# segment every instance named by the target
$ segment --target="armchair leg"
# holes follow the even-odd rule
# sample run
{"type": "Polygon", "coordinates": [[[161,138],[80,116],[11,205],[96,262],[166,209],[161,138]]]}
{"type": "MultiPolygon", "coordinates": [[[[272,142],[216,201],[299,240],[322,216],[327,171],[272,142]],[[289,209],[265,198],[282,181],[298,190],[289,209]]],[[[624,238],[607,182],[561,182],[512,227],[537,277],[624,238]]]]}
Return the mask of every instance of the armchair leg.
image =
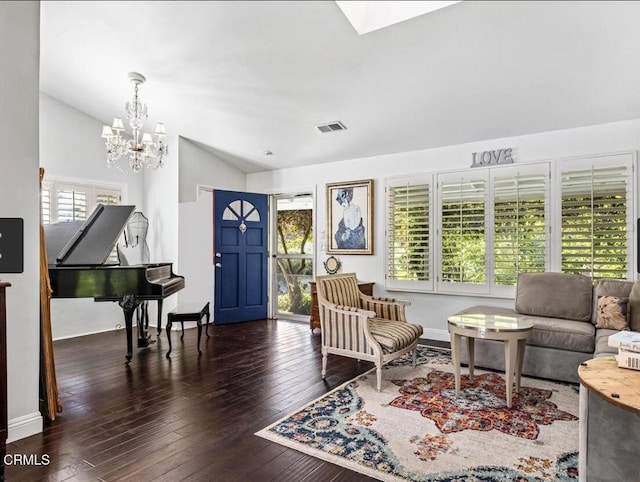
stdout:
{"type": "Polygon", "coordinates": [[[327,365],[327,361],[328,355],[327,357],[327,352],[323,351],[322,362],[322,371],[321,376],[322,374],[322,379],[325,379],[326,377],[327,365]]]}
{"type": "Polygon", "coordinates": [[[412,351],[413,357],[413,365],[414,369],[416,367],[417,359],[417,347],[412,351]]]}
{"type": "Polygon", "coordinates": [[[379,392],[381,391],[382,371],[382,367],[380,363],[377,367],[376,373],[377,381],[377,391],[379,392]]]}

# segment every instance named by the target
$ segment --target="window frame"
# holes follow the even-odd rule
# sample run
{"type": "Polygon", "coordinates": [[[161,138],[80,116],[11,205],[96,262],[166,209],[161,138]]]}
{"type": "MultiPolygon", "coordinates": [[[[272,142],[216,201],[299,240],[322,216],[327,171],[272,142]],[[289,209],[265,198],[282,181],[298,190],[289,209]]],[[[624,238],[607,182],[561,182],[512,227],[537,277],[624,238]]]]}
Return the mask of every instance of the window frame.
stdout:
{"type": "Polygon", "coordinates": [[[405,291],[410,292],[414,291],[419,292],[432,292],[434,289],[434,274],[433,276],[434,250],[435,226],[433,225],[434,195],[434,174],[421,175],[408,177],[398,177],[385,179],[385,244],[384,256],[385,268],[385,288],[391,290],[405,291]],[[391,260],[391,250],[389,246],[389,237],[391,218],[391,189],[404,186],[419,186],[422,185],[428,185],[428,200],[429,204],[427,225],[429,229],[428,256],[429,271],[427,280],[402,280],[392,279],[389,272],[389,268],[391,260]]]}
{"type": "Polygon", "coordinates": [[[489,250],[490,252],[490,290],[492,295],[502,297],[515,297],[515,285],[498,285],[495,281],[495,266],[496,262],[495,247],[495,183],[496,178],[504,178],[504,172],[512,173],[512,178],[521,175],[543,174],[545,182],[544,190],[545,202],[544,206],[545,260],[545,271],[551,271],[552,245],[550,233],[551,233],[552,220],[550,214],[552,201],[551,200],[551,167],[549,162],[544,162],[540,163],[516,164],[506,166],[496,167],[490,168],[491,207],[492,213],[490,226],[492,243],[489,250]]]}
{"type": "Polygon", "coordinates": [[[497,285],[495,281],[495,197],[494,184],[497,178],[504,178],[506,173],[513,172],[514,177],[519,174],[545,173],[545,200],[544,213],[546,246],[545,251],[545,271],[562,272],[562,173],[568,169],[584,170],[594,166],[595,169],[624,164],[627,168],[625,179],[627,194],[626,205],[627,241],[626,279],[635,279],[635,268],[638,255],[636,244],[637,192],[636,166],[637,160],[637,151],[620,152],[527,162],[502,166],[493,166],[424,173],[408,176],[386,178],[385,191],[385,289],[392,291],[421,292],[486,297],[511,298],[515,296],[515,285],[497,285]],[[485,180],[485,222],[487,227],[485,233],[485,283],[459,283],[442,281],[442,183],[455,178],[469,180],[485,180]],[[431,178],[429,220],[431,237],[429,250],[430,276],[432,284],[408,280],[399,282],[389,279],[390,232],[389,195],[387,187],[409,182],[419,184],[431,178]]]}
{"type": "Polygon", "coordinates": [[[40,204],[41,210],[45,210],[43,203],[42,191],[47,191],[49,194],[49,222],[44,222],[44,224],[55,224],[59,222],[59,207],[55,201],[57,197],[57,193],[65,190],[82,191],[86,193],[86,220],[98,205],[97,198],[102,195],[113,196],[119,197],[117,204],[122,205],[124,202],[125,187],[121,185],[106,183],[96,183],[91,181],[73,180],[57,179],[53,178],[42,182],[40,204]]]}
{"type": "Polygon", "coordinates": [[[636,250],[636,222],[637,214],[636,209],[638,201],[635,194],[637,190],[636,170],[637,156],[635,152],[623,152],[593,156],[588,156],[559,160],[553,163],[553,176],[555,180],[553,187],[553,196],[558,207],[553,212],[553,223],[554,229],[551,237],[553,246],[558,248],[553,251],[551,263],[551,269],[558,272],[562,272],[562,177],[564,170],[572,170],[579,171],[591,168],[601,168],[625,165],[627,169],[626,183],[627,205],[627,213],[626,220],[628,236],[627,241],[627,279],[635,279],[636,272],[635,267],[638,254],[636,250]]]}
{"type": "Polygon", "coordinates": [[[443,239],[442,235],[443,229],[442,209],[443,201],[443,184],[452,182],[469,183],[480,182],[484,183],[483,187],[482,200],[484,204],[484,222],[485,228],[489,227],[489,220],[493,212],[489,202],[490,182],[488,169],[471,169],[438,173],[436,176],[437,192],[435,225],[437,226],[436,237],[436,290],[442,293],[465,294],[477,294],[486,295],[490,294],[490,287],[488,274],[490,270],[490,263],[487,246],[493,243],[492,230],[485,229],[484,235],[485,243],[484,256],[485,278],[483,283],[456,282],[444,281],[442,269],[443,255],[443,239]]]}
{"type": "MultiPolygon", "coordinates": [[[[57,197],[58,192],[66,190],[81,191],[86,193],[86,214],[85,219],[79,219],[75,221],[84,221],[91,215],[97,206],[99,196],[105,195],[110,196],[114,196],[118,198],[117,205],[123,205],[126,186],[104,183],[95,183],[87,181],[72,181],[53,178],[42,182],[42,186],[40,190],[40,210],[43,214],[45,210],[43,192],[47,190],[49,203],[48,207],[49,213],[49,222],[41,219],[42,224],[54,224],[59,223],[59,211],[57,203],[52,203],[57,197]]],[[[108,258],[106,264],[115,265],[119,264],[116,245],[114,247],[108,258]]],[[[64,222],[72,222],[70,221],[61,221],[64,222]]],[[[40,216],[44,218],[44,214],[40,216]]]]}

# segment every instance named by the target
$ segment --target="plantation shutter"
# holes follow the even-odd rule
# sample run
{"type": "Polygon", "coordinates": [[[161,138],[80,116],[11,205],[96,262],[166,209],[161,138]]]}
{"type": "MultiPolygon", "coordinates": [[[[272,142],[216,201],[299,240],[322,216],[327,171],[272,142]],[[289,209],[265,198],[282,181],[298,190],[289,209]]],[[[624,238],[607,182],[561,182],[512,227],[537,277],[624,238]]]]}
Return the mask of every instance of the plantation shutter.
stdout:
{"type": "MultiPolygon", "coordinates": [[[[546,201],[548,173],[543,172],[523,173],[500,169],[493,179],[494,235],[493,249],[494,269],[494,284],[498,286],[515,286],[519,272],[542,272],[546,271],[547,243],[547,230],[546,201]]],[[[539,171],[540,167],[533,167],[539,171]]]]}
{"type": "Polygon", "coordinates": [[[86,189],[79,189],[71,187],[61,186],[56,190],[55,199],[57,215],[57,222],[68,222],[82,220],[86,220],[88,213],[88,194],[86,189]]]}
{"type": "Polygon", "coordinates": [[[629,220],[632,203],[629,198],[630,170],[628,165],[599,166],[595,165],[587,169],[567,170],[561,173],[562,204],[561,209],[561,266],[563,272],[589,275],[596,279],[609,278],[626,279],[630,271],[630,225],[629,220]]]}
{"type": "Polygon", "coordinates": [[[110,190],[97,188],[95,189],[96,193],[96,204],[115,205],[120,204],[120,192],[116,190],[110,190]]]}
{"type": "Polygon", "coordinates": [[[41,222],[46,225],[51,224],[51,188],[49,184],[43,183],[40,193],[41,203],[41,222]]]}
{"type": "MultiPolygon", "coordinates": [[[[116,190],[112,190],[97,188],[94,189],[95,195],[95,199],[96,205],[98,204],[113,205],[120,204],[120,192],[116,190]]],[[[119,258],[117,252],[117,247],[114,247],[107,260],[105,264],[119,264],[119,258]]]]}
{"type": "Polygon", "coordinates": [[[484,293],[488,292],[486,272],[486,203],[488,179],[488,172],[486,170],[476,176],[461,174],[439,176],[440,236],[441,247],[440,256],[440,286],[445,290],[484,293]]]}
{"type": "MultiPolygon", "coordinates": [[[[41,191],[41,211],[44,224],[78,221],[84,221],[94,210],[98,204],[112,205],[121,203],[121,190],[78,184],[65,184],[51,181],[43,183],[41,191]]],[[[115,246],[108,259],[107,264],[118,264],[117,250],[115,246]]]]}
{"type": "Polygon", "coordinates": [[[386,284],[389,288],[406,286],[410,289],[432,289],[431,258],[431,185],[430,181],[416,181],[393,185],[387,185],[387,269],[386,284]]]}

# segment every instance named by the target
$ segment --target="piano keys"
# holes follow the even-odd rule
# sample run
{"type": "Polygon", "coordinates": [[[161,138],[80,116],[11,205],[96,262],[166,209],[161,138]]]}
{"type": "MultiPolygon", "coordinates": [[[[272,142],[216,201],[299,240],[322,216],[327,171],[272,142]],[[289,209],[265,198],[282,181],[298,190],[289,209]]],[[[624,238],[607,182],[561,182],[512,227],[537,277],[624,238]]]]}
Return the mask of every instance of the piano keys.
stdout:
{"type": "MultiPolygon", "coordinates": [[[[72,223],[45,226],[45,235],[49,260],[49,274],[52,291],[52,298],[92,298],[96,301],[107,301],[118,302],[124,313],[127,342],[126,362],[131,361],[133,340],[132,330],[134,313],[141,301],[152,300],[158,301],[158,332],[161,326],[163,300],[185,287],[184,277],[174,274],[171,263],[156,263],[133,266],[121,266],[108,263],[109,257],[127,222],[133,213],[136,206],[123,206],[99,205],[89,218],[79,226],[72,223]],[[50,262],[55,258],[55,264],[50,262]]],[[[138,320],[138,347],[149,346],[148,325],[143,321],[138,320]]]]}

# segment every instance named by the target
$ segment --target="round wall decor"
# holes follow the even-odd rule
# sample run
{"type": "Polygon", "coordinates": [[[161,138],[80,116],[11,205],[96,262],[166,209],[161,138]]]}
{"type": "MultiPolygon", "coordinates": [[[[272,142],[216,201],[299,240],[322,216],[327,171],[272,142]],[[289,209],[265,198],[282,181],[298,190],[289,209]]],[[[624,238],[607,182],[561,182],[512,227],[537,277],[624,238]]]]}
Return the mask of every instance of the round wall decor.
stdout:
{"type": "Polygon", "coordinates": [[[339,260],[333,256],[331,256],[327,258],[327,260],[323,263],[324,265],[325,271],[329,274],[336,274],[340,268],[341,264],[339,260]]]}

